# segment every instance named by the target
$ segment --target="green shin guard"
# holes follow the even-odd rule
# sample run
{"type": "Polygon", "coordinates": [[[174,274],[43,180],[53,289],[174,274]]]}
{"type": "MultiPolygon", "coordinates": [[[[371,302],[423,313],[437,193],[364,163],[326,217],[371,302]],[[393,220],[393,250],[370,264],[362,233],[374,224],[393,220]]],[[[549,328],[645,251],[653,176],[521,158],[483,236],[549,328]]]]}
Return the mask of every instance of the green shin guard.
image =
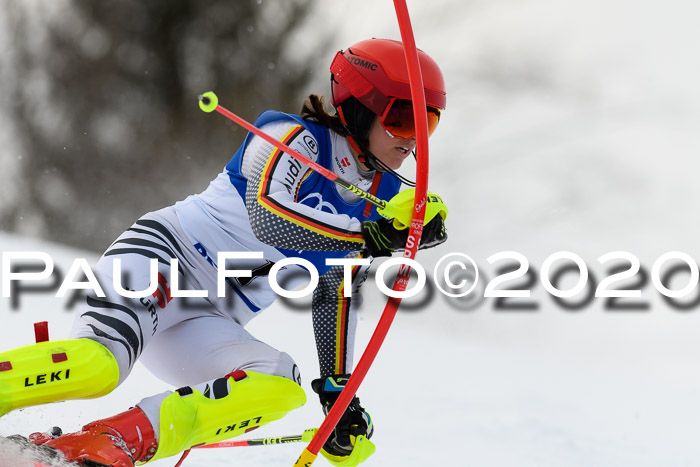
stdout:
{"type": "Polygon", "coordinates": [[[302,388],[294,382],[286,378],[255,373],[238,371],[228,376],[229,393],[225,396],[217,399],[211,399],[198,391],[190,388],[184,388],[167,396],[160,406],[160,429],[157,452],[151,461],[171,456],[197,445],[210,444],[234,437],[283,417],[290,411],[305,404],[306,396],[302,388]]]}
{"type": "Polygon", "coordinates": [[[73,339],[42,342],[0,353],[0,416],[19,408],[65,400],[95,398],[109,393],[118,385],[119,373],[117,361],[106,347],[90,339],[73,339]]]}

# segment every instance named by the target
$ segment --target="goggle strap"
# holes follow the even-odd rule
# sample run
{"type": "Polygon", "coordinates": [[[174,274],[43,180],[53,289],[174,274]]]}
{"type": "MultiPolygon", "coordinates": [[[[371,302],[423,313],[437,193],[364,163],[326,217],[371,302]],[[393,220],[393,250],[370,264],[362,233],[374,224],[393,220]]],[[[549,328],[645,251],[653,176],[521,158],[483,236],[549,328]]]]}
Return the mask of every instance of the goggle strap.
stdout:
{"type": "Polygon", "coordinates": [[[353,135],[348,126],[348,124],[344,114],[341,106],[337,106],[336,110],[339,117],[342,125],[347,133],[346,137],[352,149],[356,151],[358,154],[362,154],[363,152],[359,145],[356,141],[353,135]]]}

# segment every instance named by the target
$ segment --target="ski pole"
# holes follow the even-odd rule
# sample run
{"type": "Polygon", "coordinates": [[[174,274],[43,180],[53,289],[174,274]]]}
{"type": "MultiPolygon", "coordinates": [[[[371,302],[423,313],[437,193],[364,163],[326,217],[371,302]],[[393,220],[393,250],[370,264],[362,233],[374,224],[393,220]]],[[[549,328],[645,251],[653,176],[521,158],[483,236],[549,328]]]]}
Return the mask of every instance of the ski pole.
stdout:
{"type": "Polygon", "coordinates": [[[305,430],[303,434],[278,437],[273,437],[254,439],[227,441],[204,445],[194,447],[200,449],[235,447],[256,446],[271,445],[284,444],[296,442],[310,442],[318,429],[316,428],[310,428],[305,430]]]}
{"type": "MultiPolygon", "coordinates": [[[[225,448],[232,447],[261,446],[284,444],[295,442],[310,442],[315,434],[319,430],[316,428],[310,428],[305,430],[302,434],[289,436],[277,437],[273,437],[254,439],[229,441],[225,441],[206,445],[193,446],[193,447],[184,451],[177,463],[174,467],[180,467],[193,449],[225,448]]],[[[43,465],[38,465],[35,467],[43,467],[43,465]]]]}
{"type": "Polygon", "coordinates": [[[208,113],[216,111],[238,124],[247,130],[264,139],[269,143],[293,157],[311,169],[345,189],[383,210],[382,215],[390,219],[396,217],[391,211],[390,205],[385,201],[363,190],[340,177],[332,171],[311,160],[282,142],[277,140],[232,112],[218,104],[218,98],[215,93],[210,91],[198,96],[200,109],[208,113]]]}
{"type": "MultiPolygon", "coordinates": [[[[417,167],[413,217],[403,257],[414,259],[422,233],[425,215],[429,165],[428,144],[428,126],[426,113],[417,111],[426,107],[423,81],[415,41],[405,0],[394,0],[408,71],[416,125],[417,145],[417,167]]],[[[401,298],[392,297],[388,300],[379,322],[361,358],[351,376],[311,442],[303,451],[293,467],[310,467],[316,459],[321,448],[328,438],[348,406],[370,368],[382,345],[400,305],[401,298]]],[[[401,266],[392,290],[403,293],[409,282],[410,266],[401,266]]]]}

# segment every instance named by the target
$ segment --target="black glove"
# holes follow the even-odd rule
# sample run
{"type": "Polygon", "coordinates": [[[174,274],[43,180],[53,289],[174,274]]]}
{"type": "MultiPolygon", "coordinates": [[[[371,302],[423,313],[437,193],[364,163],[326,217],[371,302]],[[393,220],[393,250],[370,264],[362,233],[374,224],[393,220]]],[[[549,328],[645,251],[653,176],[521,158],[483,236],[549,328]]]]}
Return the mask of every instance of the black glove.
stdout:
{"type": "Polygon", "coordinates": [[[431,248],[439,245],[443,243],[447,240],[447,231],[443,219],[438,215],[432,219],[429,223],[424,226],[419,247],[420,250],[431,248]]]}
{"type": "MultiPolygon", "coordinates": [[[[342,416],[323,447],[326,452],[334,456],[349,456],[354,448],[351,438],[363,435],[368,439],[372,436],[374,429],[371,418],[361,405],[359,400],[355,395],[350,404],[342,416]]],[[[348,381],[350,375],[336,375],[325,378],[316,379],[311,382],[312,388],[319,396],[323,408],[324,414],[328,414],[348,381]]]]}
{"type": "MultiPolygon", "coordinates": [[[[374,221],[366,221],[362,223],[362,234],[365,241],[365,248],[371,256],[375,257],[386,256],[390,256],[393,252],[402,250],[405,246],[408,236],[409,228],[398,230],[393,226],[393,222],[384,218],[374,221]]],[[[433,247],[445,242],[447,238],[447,234],[445,226],[441,216],[437,215],[427,224],[424,227],[420,242],[419,249],[424,249],[433,247]]]]}

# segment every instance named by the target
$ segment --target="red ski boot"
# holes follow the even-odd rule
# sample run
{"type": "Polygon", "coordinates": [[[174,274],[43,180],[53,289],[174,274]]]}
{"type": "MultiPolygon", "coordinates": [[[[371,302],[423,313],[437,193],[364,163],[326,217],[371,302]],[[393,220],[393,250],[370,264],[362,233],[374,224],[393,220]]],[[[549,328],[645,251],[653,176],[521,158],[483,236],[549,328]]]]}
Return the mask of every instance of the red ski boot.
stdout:
{"type": "Polygon", "coordinates": [[[44,445],[61,452],[65,456],[66,460],[86,466],[99,467],[134,467],[135,462],[148,460],[155,454],[157,445],[153,428],[143,411],[137,407],[107,419],[96,421],[85,426],[79,432],[62,435],[55,438],[45,435],[36,434],[29,437],[36,444],[44,445]]]}

